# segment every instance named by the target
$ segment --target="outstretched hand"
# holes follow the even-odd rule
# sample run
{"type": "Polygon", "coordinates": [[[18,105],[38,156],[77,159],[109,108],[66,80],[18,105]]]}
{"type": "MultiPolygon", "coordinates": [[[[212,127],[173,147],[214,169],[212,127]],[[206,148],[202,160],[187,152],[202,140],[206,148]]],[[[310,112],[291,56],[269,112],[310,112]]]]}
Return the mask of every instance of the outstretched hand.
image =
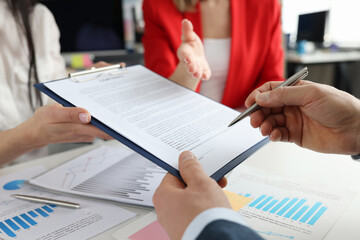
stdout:
{"type": "Polygon", "coordinates": [[[184,62],[188,68],[188,72],[193,75],[193,77],[198,79],[200,78],[207,81],[210,77],[211,73],[207,60],[206,60],[202,41],[199,37],[193,30],[193,26],[190,21],[185,19],[182,23],[182,43],[178,49],[177,54],[179,60],[184,62]]]}
{"type": "Polygon", "coordinates": [[[194,32],[192,23],[188,20],[184,19],[182,23],[182,36],[181,38],[182,42],[177,51],[177,56],[179,60],[179,64],[170,79],[180,84],[193,90],[195,90],[200,80],[208,80],[211,75],[211,71],[205,56],[203,44],[199,36],[194,32]]]}

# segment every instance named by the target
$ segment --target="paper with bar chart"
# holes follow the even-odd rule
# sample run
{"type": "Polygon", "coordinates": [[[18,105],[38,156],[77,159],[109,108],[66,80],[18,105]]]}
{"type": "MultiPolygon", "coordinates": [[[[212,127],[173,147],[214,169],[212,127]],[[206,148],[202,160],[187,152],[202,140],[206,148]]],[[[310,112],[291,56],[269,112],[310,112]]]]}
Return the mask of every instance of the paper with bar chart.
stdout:
{"type": "Polygon", "coordinates": [[[58,240],[87,239],[96,235],[114,226],[135,216],[136,214],[115,205],[107,204],[100,204],[95,201],[91,201],[42,191],[23,184],[27,180],[32,177],[36,176],[46,170],[43,166],[39,166],[9,175],[2,176],[0,180],[0,239],[22,239],[27,240],[31,239],[46,240],[58,240]],[[24,194],[67,201],[80,203],[81,209],[73,209],[19,200],[11,197],[11,194],[24,194]]]}
{"type": "Polygon", "coordinates": [[[101,146],[59,166],[40,176],[30,180],[30,184],[57,191],[90,197],[147,206],[153,206],[152,201],[152,195],[160,183],[166,172],[156,165],[137,154],[127,149],[105,146],[101,146]]]}
{"type": "Polygon", "coordinates": [[[249,204],[238,211],[245,219],[249,225],[263,237],[268,240],[295,239],[323,239],[335,223],[343,213],[351,200],[355,197],[355,193],[347,190],[328,186],[324,186],[308,182],[274,175],[243,165],[230,175],[228,180],[229,184],[226,189],[241,195],[251,198],[253,199],[249,204]]]}

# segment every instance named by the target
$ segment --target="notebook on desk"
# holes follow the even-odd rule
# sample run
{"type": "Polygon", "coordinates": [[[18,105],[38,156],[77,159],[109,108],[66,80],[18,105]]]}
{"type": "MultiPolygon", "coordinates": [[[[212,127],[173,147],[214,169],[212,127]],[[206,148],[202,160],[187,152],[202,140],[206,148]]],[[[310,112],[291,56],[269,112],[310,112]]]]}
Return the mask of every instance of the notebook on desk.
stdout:
{"type": "Polygon", "coordinates": [[[67,78],[34,85],[35,87],[63,105],[69,107],[75,106],[87,109],[92,116],[91,123],[133,150],[177,177],[181,178],[178,169],[178,155],[185,150],[191,150],[197,157],[207,174],[216,180],[218,180],[269,141],[258,130],[251,127],[249,117],[228,129],[228,124],[240,113],[166,79],[140,65],[136,65],[126,69],[109,67],[102,69],[96,69],[74,74],[67,78]]]}

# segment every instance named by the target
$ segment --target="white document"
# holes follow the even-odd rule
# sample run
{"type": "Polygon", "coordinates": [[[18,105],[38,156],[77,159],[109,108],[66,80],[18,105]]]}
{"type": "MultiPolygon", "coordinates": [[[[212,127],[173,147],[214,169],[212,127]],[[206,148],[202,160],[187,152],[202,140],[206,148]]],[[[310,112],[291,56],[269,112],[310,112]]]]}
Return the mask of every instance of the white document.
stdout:
{"type": "Polygon", "coordinates": [[[139,65],[127,68],[127,73],[121,75],[121,70],[117,70],[106,73],[95,73],[79,77],[84,82],[76,82],[71,79],[59,80],[45,83],[45,86],[64,99],[76,106],[85,108],[98,120],[154,155],[174,168],[178,170],[178,158],[180,153],[186,150],[190,150],[197,156],[208,175],[212,175],[225,165],[260,141],[264,139],[257,129],[253,129],[250,124],[249,117],[229,128],[228,124],[240,113],[170,81],[139,65]]]}
{"type": "Polygon", "coordinates": [[[47,170],[43,167],[35,167],[23,171],[1,177],[0,182],[0,239],[10,239],[27,240],[31,239],[46,240],[61,240],[88,239],[137,215],[116,205],[101,203],[94,201],[89,201],[82,198],[75,198],[42,191],[22,184],[27,180],[47,170]],[[56,199],[73,202],[80,203],[81,209],[72,209],[63,207],[30,202],[16,199],[10,196],[12,194],[24,194],[56,199]]]}
{"type": "Polygon", "coordinates": [[[77,157],[37,177],[30,180],[30,184],[57,191],[90,197],[140,205],[149,206],[153,206],[152,201],[152,196],[166,173],[163,169],[135,153],[126,149],[106,146],[101,146],[77,157]]]}
{"type": "Polygon", "coordinates": [[[229,184],[225,189],[254,199],[249,204],[238,211],[244,218],[251,228],[257,232],[264,238],[268,240],[286,240],[290,239],[299,240],[304,240],[323,239],[344,212],[349,204],[355,196],[354,192],[336,187],[320,185],[306,180],[289,178],[272,174],[253,168],[243,165],[235,171],[231,173],[228,179],[229,184]]]}

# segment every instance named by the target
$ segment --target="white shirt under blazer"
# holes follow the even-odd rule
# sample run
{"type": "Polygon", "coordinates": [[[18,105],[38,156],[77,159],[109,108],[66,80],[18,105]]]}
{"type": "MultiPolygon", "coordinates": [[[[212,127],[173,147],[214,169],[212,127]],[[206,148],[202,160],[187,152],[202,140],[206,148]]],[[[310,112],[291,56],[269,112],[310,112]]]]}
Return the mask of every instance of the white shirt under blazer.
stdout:
{"type": "MultiPolygon", "coordinates": [[[[0,96],[0,132],[15,127],[30,118],[33,114],[29,100],[28,83],[29,53],[26,40],[23,31],[20,30],[5,0],[0,0],[0,96]]],[[[33,37],[37,63],[39,80],[43,82],[60,78],[66,77],[66,72],[65,63],[60,54],[60,44],[59,42],[60,34],[54,18],[51,12],[43,4],[36,4],[30,18],[30,23],[33,37]]],[[[49,103],[50,99],[42,95],[44,104],[49,103]]]]}

